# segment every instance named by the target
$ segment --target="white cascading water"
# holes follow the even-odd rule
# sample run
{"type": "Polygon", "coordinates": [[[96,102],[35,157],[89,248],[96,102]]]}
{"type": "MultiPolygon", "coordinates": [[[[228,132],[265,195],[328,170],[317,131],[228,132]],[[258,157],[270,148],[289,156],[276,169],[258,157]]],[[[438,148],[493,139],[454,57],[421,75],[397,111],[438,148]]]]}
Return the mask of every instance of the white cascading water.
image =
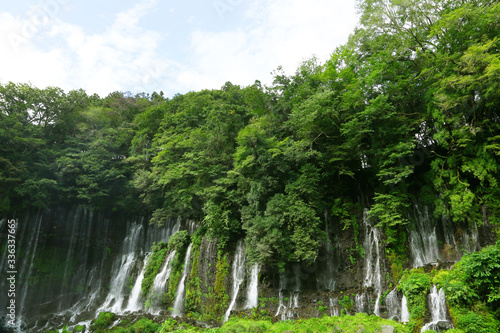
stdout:
{"type": "MultiPolygon", "coordinates": [[[[26,325],[28,331],[46,331],[42,328],[54,321],[77,323],[93,319],[91,316],[102,309],[107,312],[115,308],[119,314],[124,306],[134,304],[134,293],[129,297],[129,288],[138,286],[138,281],[130,280],[133,270],[143,267],[143,253],[149,251],[152,242],[166,241],[179,225],[175,220],[169,220],[164,227],[148,226],[142,217],[125,220],[121,217],[108,215],[104,213],[95,213],[81,206],[68,208],[31,210],[19,217],[16,229],[16,241],[21,255],[17,263],[18,277],[18,290],[16,302],[18,325],[26,325]],[[42,278],[33,280],[32,276],[40,263],[40,258],[47,258],[48,262],[54,261],[54,269],[42,278]],[[125,229],[123,236],[109,235],[116,227],[125,229]],[[38,317],[49,313],[53,315],[51,321],[37,321],[38,317]],[[112,250],[118,241],[116,253],[112,250]]],[[[0,229],[6,229],[6,220],[0,218],[0,229]]],[[[0,267],[5,271],[6,260],[1,260],[0,267]]],[[[0,258],[5,258],[6,251],[0,253],[0,258]]],[[[6,284],[0,280],[0,290],[6,284]]],[[[3,308],[4,300],[0,298],[0,304],[3,308]]],[[[0,309],[0,317],[6,312],[0,309]]]]}
{"type": "Polygon", "coordinates": [[[475,221],[471,221],[465,231],[462,227],[457,230],[453,222],[446,216],[442,216],[441,220],[443,229],[445,244],[447,244],[448,251],[444,251],[443,258],[440,258],[450,261],[460,261],[463,252],[476,252],[479,248],[477,223],[475,221]]]}
{"type": "MultiPolygon", "coordinates": [[[[172,269],[171,264],[175,256],[176,252],[174,249],[168,256],[165,262],[161,271],[157,274],[155,278],[149,294],[151,298],[152,297],[160,297],[165,292],[167,284],[169,280],[172,269]]],[[[150,310],[150,313],[155,314],[160,314],[161,308],[161,304],[157,304],[158,302],[152,302],[150,310]]]]}
{"type": "Polygon", "coordinates": [[[293,281],[288,281],[286,273],[281,275],[280,278],[279,305],[277,310],[276,317],[280,316],[282,320],[288,320],[294,318],[298,316],[299,301],[299,297],[301,285],[300,275],[300,268],[297,264],[294,268],[294,272],[292,276],[295,277],[293,281]],[[289,290],[289,297],[288,299],[284,297],[284,291],[289,290]],[[289,286],[289,282],[294,283],[289,286]]]}
{"type": "Polygon", "coordinates": [[[232,267],[232,277],[233,281],[232,292],[232,298],[229,306],[225,314],[224,321],[225,322],[228,320],[231,313],[235,306],[241,283],[245,280],[245,256],[244,252],[245,250],[243,241],[239,240],[237,244],[233,262],[232,267]]]}
{"type": "Polygon", "coordinates": [[[401,317],[401,301],[400,303],[398,296],[397,291],[398,290],[394,289],[386,296],[385,301],[385,302],[387,309],[387,319],[389,319],[399,321],[401,317]]]}
{"type": "Polygon", "coordinates": [[[157,243],[161,241],[168,243],[169,238],[174,234],[180,229],[181,221],[180,219],[175,220],[171,219],[173,220],[168,220],[164,226],[160,227],[156,225],[151,225],[148,227],[148,231],[145,238],[144,247],[145,251],[149,251],[154,243],[157,243]]]}
{"type": "Polygon", "coordinates": [[[298,308],[299,304],[299,292],[295,291],[290,292],[290,296],[288,300],[285,299],[283,295],[283,291],[279,291],[279,305],[278,310],[276,316],[280,315],[281,320],[288,320],[292,319],[296,317],[296,312],[298,308]]]}
{"type": "Polygon", "coordinates": [[[441,259],[439,251],[438,241],[437,237],[436,224],[429,212],[427,205],[422,208],[418,205],[414,205],[415,217],[415,223],[409,233],[409,240],[410,250],[413,260],[413,267],[420,267],[430,263],[437,262],[438,259],[441,259]]]}
{"type": "Polygon", "coordinates": [[[138,256],[137,249],[139,242],[139,238],[143,228],[141,224],[133,224],[128,231],[122,247],[120,258],[113,264],[112,275],[112,283],[110,291],[103,305],[98,309],[97,313],[104,311],[108,311],[116,313],[120,313],[125,299],[125,290],[129,275],[134,262],[138,256]]]}
{"type": "Polygon", "coordinates": [[[185,294],[184,296],[185,286],[185,282],[188,272],[190,256],[191,256],[192,242],[188,248],[186,252],[186,257],[185,257],[183,273],[176,292],[176,296],[173,307],[172,314],[173,317],[181,316],[184,308],[184,302],[185,294]]]}
{"type": "MultiPolygon", "coordinates": [[[[336,287],[338,274],[336,260],[337,251],[334,247],[334,242],[332,242],[330,231],[330,220],[327,212],[325,210],[325,231],[327,238],[325,245],[325,252],[324,257],[318,257],[317,260],[320,261],[325,262],[325,270],[322,274],[318,274],[317,279],[319,289],[322,289],[330,291],[334,291],[336,287]]],[[[338,244],[335,245],[338,247],[338,244]]]]}
{"type": "Polygon", "coordinates": [[[428,296],[428,302],[430,306],[431,318],[431,322],[424,325],[420,332],[424,332],[428,330],[440,330],[440,327],[448,329],[452,328],[454,326],[448,321],[447,317],[446,298],[443,290],[441,289],[438,290],[436,286],[433,285],[428,296]]]}
{"type": "MultiPolygon", "coordinates": [[[[6,264],[7,266],[7,260],[8,251],[3,251],[0,258],[0,272],[3,272],[8,271],[5,267],[6,264]]],[[[5,234],[7,234],[7,231],[4,232],[3,229],[4,225],[6,225],[7,219],[5,218],[1,219],[0,220],[0,233],[5,234]]]]}
{"type": "Polygon", "coordinates": [[[378,316],[380,315],[380,297],[382,293],[381,259],[380,250],[380,229],[373,226],[372,221],[368,214],[368,209],[364,209],[363,216],[363,222],[365,226],[365,238],[364,242],[365,258],[365,269],[366,273],[364,282],[363,283],[363,287],[373,287],[377,296],[373,313],[378,316]]]}
{"type": "Polygon", "coordinates": [[[340,306],[337,298],[331,298],[329,299],[330,311],[330,315],[333,316],[340,316],[341,312],[340,310],[340,306]]]}
{"type": "Polygon", "coordinates": [[[410,318],[410,313],[408,309],[407,300],[407,298],[403,295],[401,303],[401,317],[400,321],[404,323],[405,323],[409,322],[410,318]]]}
{"type": "Polygon", "coordinates": [[[363,294],[357,294],[355,297],[355,308],[357,313],[367,313],[368,311],[367,304],[367,297],[366,293],[361,293],[363,294]]]}
{"type": "Polygon", "coordinates": [[[259,265],[258,264],[254,264],[251,269],[250,280],[250,282],[248,286],[247,295],[247,301],[245,306],[245,310],[246,309],[256,308],[258,305],[258,276],[260,269],[259,265]]]}
{"type": "Polygon", "coordinates": [[[138,311],[142,309],[142,302],[140,301],[141,297],[141,288],[142,282],[144,278],[146,266],[147,261],[150,255],[150,253],[148,253],[145,257],[143,263],[142,268],[138,277],[133,287],[128,300],[128,303],[124,311],[129,311],[133,312],[138,311]]]}
{"type": "MultiPolygon", "coordinates": [[[[37,249],[40,233],[42,222],[41,216],[37,216],[36,221],[36,225],[34,226],[36,231],[31,235],[31,239],[29,243],[27,251],[25,254],[26,258],[23,263],[20,275],[21,276],[20,280],[27,281],[26,277],[32,276],[32,272],[34,263],[34,259],[37,249]]],[[[21,299],[20,297],[19,308],[22,310],[18,313],[16,324],[20,327],[25,315],[23,310],[25,305],[27,294],[28,296],[29,283],[25,283],[25,284],[21,286],[20,291],[21,299]]],[[[18,229],[19,222],[16,225],[16,230],[20,230],[18,229]]]]}

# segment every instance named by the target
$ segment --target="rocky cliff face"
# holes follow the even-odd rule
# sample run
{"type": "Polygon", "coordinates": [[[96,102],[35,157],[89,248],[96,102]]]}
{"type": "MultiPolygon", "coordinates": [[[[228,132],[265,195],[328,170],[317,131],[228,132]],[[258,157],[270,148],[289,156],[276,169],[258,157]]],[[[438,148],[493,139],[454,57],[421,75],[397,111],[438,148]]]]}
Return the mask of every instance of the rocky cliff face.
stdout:
{"type": "MultiPolygon", "coordinates": [[[[445,218],[432,218],[425,206],[416,205],[413,210],[413,228],[405,230],[406,246],[401,260],[397,263],[386,251],[388,238],[365,213],[360,211],[356,225],[344,230],[334,221],[326,217],[327,239],[314,263],[297,263],[288,265],[283,272],[246,260],[243,240],[237,243],[231,253],[218,252],[217,241],[205,237],[193,243],[189,258],[179,258],[185,265],[172,266],[174,255],[157,269],[164,281],[157,280],[156,295],[142,295],[140,289],[145,269],[145,261],[153,243],[167,240],[179,229],[194,231],[197,224],[192,222],[169,221],[161,228],[148,225],[145,218],[131,218],[114,214],[96,214],[79,207],[25,213],[17,217],[17,325],[22,330],[34,332],[64,324],[91,320],[101,311],[110,311],[120,314],[134,313],[155,316],[171,315],[174,298],[163,298],[174,285],[176,290],[170,290],[172,296],[181,289],[185,301],[180,314],[214,324],[226,319],[232,313],[250,313],[256,309],[280,319],[349,313],[363,312],[404,321],[404,301],[401,293],[393,290],[398,268],[445,265],[459,259],[464,251],[475,251],[495,240],[486,215],[482,225],[457,225],[445,218]],[[184,288],[178,288],[184,275],[184,288]],[[168,283],[175,278],[176,284],[168,283]]],[[[3,297],[0,303],[2,321],[6,322],[6,301],[3,297]]],[[[1,268],[4,272],[7,252],[3,245],[1,268]]],[[[0,224],[1,235],[6,235],[6,218],[0,224]]],[[[2,290],[6,290],[6,281],[0,281],[2,290]]]]}

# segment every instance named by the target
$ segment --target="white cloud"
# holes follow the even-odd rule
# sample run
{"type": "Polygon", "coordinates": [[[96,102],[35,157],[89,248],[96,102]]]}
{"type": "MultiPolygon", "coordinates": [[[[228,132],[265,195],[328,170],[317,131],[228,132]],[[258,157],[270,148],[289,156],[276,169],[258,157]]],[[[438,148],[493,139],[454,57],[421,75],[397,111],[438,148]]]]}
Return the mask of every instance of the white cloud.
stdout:
{"type": "MultiPolygon", "coordinates": [[[[146,91],[151,92],[159,87],[163,75],[169,71],[176,71],[179,65],[167,59],[162,59],[157,51],[163,36],[158,32],[144,29],[139,26],[140,19],[155,6],[156,0],[143,0],[132,8],[117,15],[113,23],[101,34],[86,34],[82,27],[55,20],[51,24],[47,32],[31,39],[23,39],[18,48],[7,48],[9,40],[5,38],[0,41],[3,49],[9,51],[0,53],[0,71],[6,78],[0,77],[1,81],[30,82],[42,88],[49,85],[57,85],[67,90],[83,88],[89,92],[104,95],[117,90],[121,91],[130,90],[134,92],[146,91]],[[55,45],[48,50],[40,45],[42,40],[52,41],[55,45]]],[[[22,31],[24,21],[7,13],[0,13],[0,35],[10,36],[16,31],[22,31]]]]}
{"type": "MultiPolygon", "coordinates": [[[[210,77],[212,82],[217,82],[219,88],[224,82],[229,80],[236,84],[250,84],[257,79],[267,83],[272,81],[270,72],[281,65],[288,74],[292,74],[300,63],[314,55],[318,56],[322,61],[326,60],[336,47],[346,42],[348,34],[353,31],[356,21],[353,2],[347,1],[313,0],[307,2],[300,0],[257,0],[249,3],[245,16],[247,24],[237,30],[221,32],[214,32],[194,31],[191,36],[191,45],[193,53],[192,61],[199,75],[192,84],[209,84],[209,82],[199,82],[205,77],[210,77]]],[[[226,15],[231,15],[229,11],[226,15]]]]}
{"type": "MultiPolygon", "coordinates": [[[[354,3],[350,1],[314,0],[260,0],[246,1],[220,0],[232,6],[232,10],[224,13],[223,22],[217,16],[218,27],[228,27],[225,31],[209,30],[175,31],[178,22],[155,22],[159,31],[144,28],[145,15],[158,9],[158,0],[137,0],[137,4],[129,9],[117,14],[105,30],[92,33],[80,26],[60,20],[61,8],[53,7],[50,15],[35,6],[23,17],[16,17],[8,13],[0,13],[0,81],[31,82],[38,87],[58,86],[66,90],[84,88],[87,92],[105,95],[113,91],[149,92],[163,90],[169,97],[175,93],[208,88],[219,88],[227,81],[248,86],[257,79],[270,84],[272,80],[270,72],[282,65],[288,74],[292,74],[301,61],[315,55],[325,61],[337,45],[343,44],[355,25],[354,3]],[[187,50],[191,54],[175,62],[166,57],[182,54],[187,50]],[[175,44],[164,42],[172,34],[175,44]],[[241,24],[236,20],[241,15],[241,24]]],[[[190,12],[182,22],[190,20],[196,16],[196,23],[203,12],[190,12]]],[[[207,25],[189,24],[182,27],[189,29],[207,25]]],[[[171,14],[171,7],[166,7],[165,12],[171,14]]],[[[52,0],[62,4],[64,0],[52,0]]],[[[182,16],[176,11],[176,19],[182,16]]]]}
{"type": "Polygon", "coordinates": [[[0,43],[2,51],[0,54],[0,79],[4,84],[8,81],[27,82],[31,82],[38,85],[45,86],[51,85],[51,77],[64,75],[64,71],[60,65],[65,62],[61,57],[61,50],[54,50],[43,52],[34,47],[30,39],[31,35],[26,32],[26,27],[30,22],[13,16],[8,13],[0,13],[0,43]]]}

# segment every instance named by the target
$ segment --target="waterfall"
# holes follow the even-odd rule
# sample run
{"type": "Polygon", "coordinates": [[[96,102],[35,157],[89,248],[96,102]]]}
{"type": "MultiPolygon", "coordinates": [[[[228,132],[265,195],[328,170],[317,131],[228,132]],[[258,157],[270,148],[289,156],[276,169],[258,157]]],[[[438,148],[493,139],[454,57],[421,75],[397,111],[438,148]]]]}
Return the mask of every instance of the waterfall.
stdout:
{"type": "Polygon", "coordinates": [[[330,308],[330,312],[331,316],[340,316],[341,312],[340,310],[340,306],[337,298],[330,298],[329,301],[330,308]]]}
{"type": "Polygon", "coordinates": [[[159,314],[161,310],[161,298],[166,288],[167,283],[169,280],[172,268],[171,264],[175,256],[176,252],[174,249],[168,256],[163,266],[162,270],[158,273],[153,282],[153,284],[149,296],[151,300],[152,297],[151,311],[155,314],[159,314]]]}
{"type": "Polygon", "coordinates": [[[325,224],[325,231],[327,239],[324,245],[325,250],[324,253],[317,257],[317,261],[320,265],[324,266],[324,270],[321,270],[317,276],[318,289],[323,290],[334,291],[336,287],[338,276],[338,251],[338,243],[334,248],[334,243],[331,238],[330,229],[330,219],[326,210],[324,214],[325,224]]]}
{"type": "MultiPolygon", "coordinates": [[[[19,255],[17,259],[17,297],[16,304],[17,324],[30,332],[45,331],[44,327],[54,322],[81,322],[92,319],[99,310],[121,312],[126,305],[126,310],[134,310],[140,307],[140,281],[144,275],[138,271],[144,268],[144,253],[148,252],[153,242],[167,241],[172,233],[180,226],[179,221],[168,220],[164,227],[150,226],[146,224],[144,218],[127,219],[120,213],[103,212],[97,213],[80,206],[51,209],[29,210],[20,216],[12,216],[16,221],[16,251],[19,255]],[[138,279],[130,280],[138,275],[138,279]],[[129,298],[130,288],[132,292],[129,298]]],[[[0,297],[0,318],[4,317],[8,299],[0,297]]],[[[6,229],[6,219],[0,219],[0,233],[6,229]]],[[[4,289],[7,281],[0,280],[0,289],[4,289]]],[[[2,260],[0,267],[5,272],[6,260],[2,260]]],[[[0,258],[6,259],[7,251],[1,251],[0,258]]]]}
{"type": "MultiPolygon", "coordinates": [[[[7,255],[9,254],[8,251],[3,251],[0,258],[0,272],[3,272],[8,271],[5,266],[7,265],[7,255]]],[[[6,226],[7,219],[5,218],[1,219],[0,220],[0,234],[7,234],[7,230],[3,232],[3,228],[5,224],[6,226]]]]}
{"type": "Polygon", "coordinates": [[[174,220],[172,219],[168,219],[165,225],[161,227],[154,225],[149,225],[147,234],[145,235],[145,239],[143,247],[148,251],[150,250],[153,244],[162,241],[168,243],[169,238],[174,234],[180,229],[181,219],[174,220]]]}
{"type": "Polygon", "coordinates": [[[363,222],[365,226],[365,237],[363,246],[365,251],[365,269],[366,273],[363,285],[365,287],[372,287],[375,289],[377,296],[374,309],[374,314],[378,316],[380,315],[380,297],[382,293],[381,258],[380,251],[380,229],[372,226],[372,221],[368,214],[368,209],[365,209],[363,213],[363,222]]]}
{"type": "Polygon", "coordinates": [[[150,253],[148,253],[145,257],[143,263],[142,268],[138,277],[133,287],[130,295],[129,298],[127,306],[124,311],[132,311],[130,312],[138,311],[142,309],[142,305],[140,301],[141,292],[141,288],[142,282],[144,278],[145,270],[147,261],[150,255],[150,253]]]}
{"type": "Polygon", "coordinates": [[[298,316],[299,298],[301,284],[300,283],[300,268],[297,264],[294,268],[294,272],[293,277],[295,278],[292,286],[288,286],[288,281],[286,273],[281,275],[280,278],[279,304],[276,315],[277,318],[280,314],[282,320],[288,320],[294,318],[298,316]],[[289,291],[289,298],[284,298],[284,293],[285,289],[289,291]]]}
{"type": "Polygon", "coordinates": [[[232,275],[233,283],[232,294],[232,298],[229,306],[225,314],[224,323],[228,320],[231,313],[235,306],[241,283],[244,281],[245,275],[245,262],[244,245],[242,241],[238,241],[232,267],[232,275]]]}
{"type": "Polygon", "coordinates": [[[399,300],[396,289],[394,289],[386,296],[385,301],[385,302],[387,309],[387,318],[393,320],[399,321],[401,317],[401,303],[399,300]]]}
{"type": "Polygon", "coordinates": [[[143,307],[139,303],[142,280],[144,277],[144,272],[140,273],[135,281],[129,298],[127,308],[124,307],[126,301],[128,288],[127,286],[133,267],[141,263],[144,271],[146,262],[141,257],[140,252],[144,251],[149,251],[153,243],[161,241],[168,242],[170,237],[180,226],[179,221],[168,220],[165,227],[149,226],[147,230],[144,230],[142,219],[141,222],[128,225],[128,230],[119,255],[114,261],[111,275],[113,282],[105,301],[97,311],[108,311],[116,313],[121,313],[124,311],[137,311],[143,307]]]}
{"type": "Polygon", "coordinates": [[[258,305],[258,276],[260,269],[259,265],[257,264],[252,265],[250,281],[247,292],[247,301],[245,307],[245,309],[256,308],[258,305]]]}
{"type": "Polygon", "coordinates": [[[279,291],[279,305],[278,310],[276,316],[278,316],[281,312],[281,320],[289,320],[297,317],[297,310],[299,306],[299,292],[295,291],[290,292],[290,296],[288,300],[283,297],[283,291],[279,291]]]}
{"type": "Polygon", "coordinates": [[[419,205],[415,205],[414,208],[415,215],[414,216],[415,223],[409,233],[409,240],[410,250],[413,260],[413,267],[420,267],[426,264],[434,262],[441,258],[439,252],[438,242],[435,222],[433,220],[432,216],[429,215],[429,210],[427,206],[422,209],[420,209],[419,205]]]}
{"type": "Polygon", "coordinates": [[[405,323],[409,322],[410,318],[410,314],[408,309],[407,300],[405,296],[403,294],[401,305],[401,322],[405,323]]]}
{"type": "Polygon", "coordinates": [[[446,300],[444,292],[441,288],[438,292],[437,286],[433,285],[428,296],[428,302],[430,306],[431,318],[431,322],[424,325],[420,332],[423,332],[429,330],[434,330],[439,331],[443,329],[450,329],[454,326],[448,321],[447,316],[446,300]]]}
{"type": "Polygon", "coordinates": [[[450,244],[450,251],[446,251],[444,254],[446,258],[441,258],[451,261],[456,261],[460,260],[463,252],[474,252],[479,249],[478,245],[478,229],[476,221],[470,221],[466,230],[460,228],[456,229],[456,225],[446,216],[442,216],[442,221],[443,231],[445,240],[445,244],[450,244]]]}
{"type": "MultiPolygon", "coordinates": [[[[24,285],[20,286],[20,296],[21,294],[19,305],[20,310],[16,323],[19,327],[23,323],[24,317],[26,298],[28,294],[29,286],[28,280],[32,273],[34,262],[35,257],[38,245],[42,223],[42,219],[40,215],[37,215],[36,219],[36,223],[34,227],[35,232],[33,232],[30,238],[28,245],[28,249],[24,255],[25,257],[21,266],[20,276],[19,280],[24,281],[24,285]]],[[[18,222],[16,224],[16,231],[20,227],[18,222]]],[[[24,232],[22,236],[24,239],[24,232]]]]}
{"type": "Polygon", "coordinates": [[[132,266],[138,255],[137,251],[140,237],[143,228],[141,224],[134,223],[129,229],[126,237],[122,246],[121,254],[117,261],[115,261],[112,271],[112,280],[113,282],[107,297],[103,305],[99,308],[97,313],[104,311],[108,311],[116,313],[120,313],[121,312],[125,297],[125,291],[132,266]]]}
{"type": "Polygon", "coordinates": [[[356,312],[359,313],[368,313],[367,302],[367,297],[366,293],[361,293],[363,294],[357,294],[355,297],[355,304],[356,312]]]}
{"type": "Polygon", "coordinates": [[[184,267],[181,280],[180,281],[176,292],[176,296],[173,307],[172,316],[174,317],[181,316],[184,306],[184,300],[185,280],[189,271],[188,269],[192,246],[192,242],[186,251],[186,255],[184,263],[184,267]]]}

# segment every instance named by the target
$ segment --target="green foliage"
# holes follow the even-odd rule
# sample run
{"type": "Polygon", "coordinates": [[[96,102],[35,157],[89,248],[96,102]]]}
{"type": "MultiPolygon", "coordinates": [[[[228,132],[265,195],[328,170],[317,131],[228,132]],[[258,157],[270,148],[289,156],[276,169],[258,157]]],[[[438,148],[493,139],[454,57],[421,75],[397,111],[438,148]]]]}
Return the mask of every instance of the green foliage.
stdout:
{"type": "Polygon", "coordinates": [[[444,289],[450,309],[450,312],[452,316],[456,327],[464,332],[496,332],[500,327],[498,292],[500,287],[500,282],[498,279],[498,274],[500,255],[500,247],[498,243],[496,245],[483,248],[481,251],[464,256],[461,261],[454,266],[452,271],[441,271],[433,278],[433,282],[444,289]]]}
{"type": "Polygon", "coordinates": [[[151,321],[150,319],[143,318],[134,323],[128,330],[128,332],[133,333],[154,333],[159,331],[160,327],[160,325],[151,321]]]}
{"type": "Polygon", "coordinates": [[[339,305],[344,308],[348,311],[350,311],[353,307],[355,303],[348,295],[344,295],[344,297],[340,299],[339,300],[339,305]]]}
{"type": "Polygon", "coordinates": [[[94,320],[93,320],[90,326],[90,330],[97,333],[102,332],[114,322],[117,318],[115,314],[114,313],[104,312],[100,312],[98,318],[94,320]]]}
{"type": "Polygon", "coordinates": [[[176,251],[176,253],[182,253],[190,243],[190,237],[189,233],[185,230],[181,230],[172,235],[169,240],[168,245],[168,252],[176,251]]]}
{"type": "Polygon", "coordinates": [[[148,295],[149,291],[151,288],[155,278],[158,273],[160,268],[164,262],[166,255],[168,252],[167,246],[164,242],[160,242],[153,245],[151,249],[151,253],[146,263],[144,274],[144,278],[141,284],[141,290],[143,295],[148,295]]]}
{"type": "Polygon", "coordinates": [[[495,319],[492,315],[483,315],[473,312],[468,312],[467,314],[460,316],[457,320],[457,327],[465,333],[474,333],[478,332],[485,333],[492,333],[496,332],[500,329],[500,325],[499,321],[495,319]]]}
{"type": "Polygon", "coordinates": [[[212,200],[208,200],[203,208],[204,216],[203,223],[207,230],[208,236],[218,240],[218,247],[221,249],[225,249],[230,241],[241,231],[241,225],[239,221],[234,218],[228,202],[224,202],[219,205],[215,204],[212,200]]]}
{"type": "Polygon", "coordinates": [[[320,316],[321,317],[328,308],[328,306],[323,306],[323,304],[321,300],[319,300],[318,303],[318,307],[315,308],[315,310],[317,310],[320,316]]]}
{"type": "Polygon", "coordinates": [[[74,327],[73,332],[75,333],[79,333],[84,331],[85,330],[85,326],[81,325],[78,325],[74,327]]]}
{"type": "Polygon", "coordinates": [[[291,260],[296,261],[304,260],[312,262],[317,258],[320,242],[325,239],[324,233],[319,228],[322,222],[311,207],[301,200],[293,201],[291,197],[281,194],[277,194],[268,201],[266,210],[263,216],[247,217],[244,220],[244,227],[247,232],[246,242],[247,244],[247,252],[251,260],[255,262],[268,262],[275,263],[281,266],[286,262],[291,260]]]}
{"type": "Polygon", "coordinates": [[[392,228],[388,227],[384,228],[384,232],[387,238],[385,252],[386,250],[386,255],[391,265],[392,278],[395,283],[398,283],[403,274],[403,269],[404,265],[407,260],[406,251],[406,241],[407,239],[406,230],[398,226],[392,228]]]}
{"type": "Polygon", "coordinates": [[[320,318],[303,319],[286,321],[279,321],[273,324],[271,318],[259,319],[255,320],[233,317],[221,327],[213,330],[206,330],[206,332],[216,332],[220,333],[227,332],[258,332],[262,333],[267,332],[282,332],[289,331],[299,333],[328,333],[335,332],[335,328],[340,328],[339,332],[354,333],[358,332],[362,326],[368,332],[377,332],[383,324],[393,326],[397,333],[409,332],[408,328],[403,324],[373,316],[369,316],[365,314],[360,313],[353,316],[336,317],[324,316],[320,318]]]}
{"type": "Polygon", "coordinates": [[[214,286],[212,290],[209,290],[208,299],[205,305],[204,303],[205,308],[203,312],[206,319],[213,321],[219,321],[223,315],[228,306],[229,296],[226,289],[224,281],[226,277],[229,272],[229,266],[227,256],[219,252],[218,255],[218,259],[216,267],[216,277],[214,286]]]}
{"type": "Polygon", "coordinates": [[[460,266],[460,270],[464,272],[464,279],[466,283],[480,295],[480,299],[486,303],[493,311],[500,309],[500,246],[498,245],[485,247],[481,251],[467,255],[462,260],[460,266]]]}
{"type": "Polygon", "coordinates": [[[193,235],[193,258],[190,275],[186,284],[185,307],[185,312],[190,313],[196,312],[200,308],[201,304],[201,299],[202,295],[200,283],[201,283],[201,279],[198,276],[199,259],[200,255],[201,238],[195,237],[197,235],[193,235]]]}
{"type": "Polygon", "coordinates": [[[408,309],[410,313],[410,324],[417,327],[421,325],[426,312],[426,298],[431,286],[431,276],[427,274],[421,269],[414,269],[410,271],[405,271],[397,288],[406,296],[408,304],[408,309]]]}

